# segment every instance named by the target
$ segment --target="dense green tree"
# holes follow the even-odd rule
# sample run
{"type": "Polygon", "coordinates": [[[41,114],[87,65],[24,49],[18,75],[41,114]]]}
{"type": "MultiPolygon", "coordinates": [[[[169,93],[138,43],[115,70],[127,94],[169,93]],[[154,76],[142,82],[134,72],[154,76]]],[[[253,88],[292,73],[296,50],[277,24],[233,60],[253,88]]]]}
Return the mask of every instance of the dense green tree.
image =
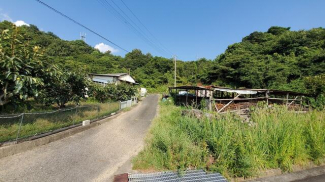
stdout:
{"type": "Polygon", "coordinates": [[[302,87],[301,80],[309,76],[316,76],[325,72],[325,29],[321,28],[312,29],[308,31],[290,31],[290,28],[280,27],[272,27],[266,32],[254,32],[248,36],[243,38],[242,42],[230,45],[226,51],[215,59],[213,67],[204,81],[208,84],[215,83],[226,86],[253,88],[284,88],[297,91],[307,91],[307,89],[302,87]],[[295,82],[299,86],[294,86],[295,82]],[[300,88],[300,90],[295,89],[300,88]]]}
{"type": "Polygon", "coordinates": [[[56,104],[61,108],[65,107],[65,104],[71,101],[78,103],[79,103],[80,99],[85,97],[86,93],[87,83],[85,76],[79,74],[68,72],[62,72],[56,76],[49,79],[47,81],[44,85],[40,93],[40,95],[37,99],[46,105],[51,105],[55,103],[56,104]]]}
{"type": "Polygon", "coordinates": [[[0,105],[4,105],[10,102],[14,103],[18,103],[27,99],[30,97],[37,97],[44,84],[44,78],[51,76],[56,73],[56,67],[43,57],[42,52],[40,47],[36,46],[33,47],[28,44],[28,42],[24,42],[25,38],[23,34],[21,33],[19,28],[12,24],[10,29],[3,29],[2,28],[0,38],[0,105]]]}

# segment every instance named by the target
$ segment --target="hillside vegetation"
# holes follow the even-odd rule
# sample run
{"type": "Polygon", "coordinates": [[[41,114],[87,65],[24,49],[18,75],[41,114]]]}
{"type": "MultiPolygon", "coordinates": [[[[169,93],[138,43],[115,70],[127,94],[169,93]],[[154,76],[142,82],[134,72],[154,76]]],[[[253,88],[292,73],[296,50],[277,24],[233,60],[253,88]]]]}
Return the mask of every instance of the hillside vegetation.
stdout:
{"type": "Polygon", "coordinates": [[[272,27],[266,32],[254,32],[243,38],[242,42],[236,43],[229,46],[225,52],[217,57],[213,62],[213,68],[208,72],[208,76],[205,83],[215,83],[221,85],[226,85],[234,87],[259,88],[269,88],[290,90],[304,92],[308,92],[310,88],[306,87],[306,82],[310,79],[318,79],[313,76],[322,75],[324,79],[325,68],[325,29],[321,28],[315,28],[307,31],[303,30],[299,31],[290,31],[290,28],[276,27],[272,27]]]}
{"type": "MultiPolygon", "coordinates": [[[[307,31],[303,30],[299,31],[290,31],[290,28],[276,27],[272,27],[266,32],[254,32],[248,36],[243,38],[242,42],[236,43],[229,46],[224,53],[218,56],[213,60],[202,59],[195,61],[178,61],[177,68],[179,84],[195,84],[201,82],[205,84],[211,84],[226,85],[235,87],[258,88],[279,88],[296,89],[298,86],[301,91],[304,91],[301,82],[306,77],[320,75],[325,73],[325,29],[321,28],[315,28],[307,31]]],[[[149,53],[145,54],[138,49],[133,50],[124,57],[112,55],[110,52],[102,53],[87,44],[83,40],[67,41],[61,39],[51,32],[43,32],[33,25],[25,26],[20,27],[20,31],[26,36],[24,41],[28,41],[31,46],[39,46],[44,52],[44,54],[52,59],[57,63],[72,71],[80,71],[84,73],[102,73],[125,72],[131,71],[131,75],[135,77],[137,81],[145,87],[157,87],[162,84],[173,84],[173,62],[170,58],[166,58],[153,56],[149,53]]],[[[12,23],[4,21],[0,23],[0,30],[9,29],[13,28],[12,23]]]]}
{"type": "MultiPolygon", "coordinates": [[[[271,88],[303,92],[312,94],[311,103],[316,107],[322,107],[325,102],[324,96],[325,52],[325,28],[315,28],[310,30],[292,31],[288,28],[280,27],[272,27],[266,32],[254,32],[246,37],[241,42],[230,45],[225,52],[213,60],[202,59],[194,61],[177,61],[177,84],[182,85],[213,84],[223,86],[253,88],[271,88]],[[314,102],[317,97],[319,102],[314,102]]],[[[140,49],[135,49],[128,53],[124,57],[112,55],[109,51],[105,53],[100,52],[81,40],[67,41],[61,39],[53,33],[40,31],[35,25],[16,27],[10,22],[4,20],[0,25],[0,29],[2,33],[1,46],[2,52],[7,52],[9,56],[16,49],[27,64],[28,69],[43,79],[49,76],[59,71],[63,73],[57,75],[60,79],[72,84],[72,88],[76,92],[85,85],[82,78],[88,73],[111,73],[126,72],[130,70],[131,74],[142,87],[146,87],[151,91],[167,92],[167,86],[173,85],[173,60],[168,58],[153,56],[149,53],[143,54],[140,49]],[[22,52],[27,50],[33,53],[33,59],[22,52]],[[33,67],[36,59],[43,64],[33,67]],[[5,34],[11,38],[4,38],[5,34]],[[18,45],[12,46],[14,42],[18,45]]],[[[29,86],[33,93],[20,95],[24,100],[30,95],[43,95],[29,86]]],[[[6,72],[4,57],[1,57],[1,74],[6,72]]],[[[64,88],[63,84],[50,79],[49,83],[56,83],[57,88],[64,88]]],[[[45,95],[56,96],[60,90],[54,94],[50,92],[45,95]]],[[[0,83],[2,94],[4,91],[4,83],[0,83]]],[[[45,90],[53,90],[50,84],[45,90]]],[[[36,78],[31,82],[42,82],[36,78]]],[[[67,93],[67,90],[61,90],[62,93],[67,93]]],[[[2,75],[4,79],[9,75],[2,75]]]]}
{"type": "MultiPolygon", "coordinates": [[[[166,58],[153,56],[149,53],[145,54],[138,49],[135,49],[128,53],[124,57],[112,55],[110,52],[102,53],[81,40],[67,41],[61,39],[53,33],[41,31],[34,25],[19,27],[19,31],[24,37],[23,42],[27,42],[31,47],[38,46],[44,54],[46,56],[56,64],[70,71],[76,72],[80,72],[85,74],[90,73],[119,73],[123,72],[128,73],[130,68],[131,75],[136,79],[136,81],[145,87],[152,88],[158,87],[160,85],[166,85],[169,83],[173,83],[173,62],[170,58],[166,58]]],[[[206,72],[211,62],[203,59],[195,63],[178,61],[178,79],[180,84],[185,84],[196,81],[191,78],[196,76],[195,73],[199,66],[201,70],[200,73],[206,72]],[[196,66],[188,66],[192,64],[196,66]]],[[[5,21],[0,23],[0,30],[2,31],[6,29],[13,30],[15,26],[10,22],[5,21]]]]}

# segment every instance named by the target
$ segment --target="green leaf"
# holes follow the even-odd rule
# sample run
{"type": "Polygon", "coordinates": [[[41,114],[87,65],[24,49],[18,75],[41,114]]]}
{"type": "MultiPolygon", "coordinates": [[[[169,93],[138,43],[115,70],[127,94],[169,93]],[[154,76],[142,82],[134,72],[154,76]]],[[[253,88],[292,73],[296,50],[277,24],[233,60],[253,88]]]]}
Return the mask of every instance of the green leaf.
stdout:
{"type": "Polygon", "coordinates": [[[19,81],[18,81],[15,87],[14,93],[16,94],[20,92],[19,91],[22,89],[23,85],[23,82],[19,81]]]}

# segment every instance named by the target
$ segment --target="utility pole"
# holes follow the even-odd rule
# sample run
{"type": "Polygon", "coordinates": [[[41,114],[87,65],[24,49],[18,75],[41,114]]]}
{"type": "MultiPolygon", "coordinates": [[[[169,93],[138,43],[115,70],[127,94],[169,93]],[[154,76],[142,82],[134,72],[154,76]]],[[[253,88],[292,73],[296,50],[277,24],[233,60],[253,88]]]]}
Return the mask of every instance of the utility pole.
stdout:
{"type": "Polygon", "coordinates": [[[177,85],[176,82],[176,60],[177,56],[175,54],[174,57],[174,69],[175,67],[174,72],[174,87],[178,86],[177,85]]]}
{"type": "Polygon", "coordinates": [[[82,41],[83,39],[84,43],[86,38],[86,33],[80,33],[80,37],[82,41]]]}

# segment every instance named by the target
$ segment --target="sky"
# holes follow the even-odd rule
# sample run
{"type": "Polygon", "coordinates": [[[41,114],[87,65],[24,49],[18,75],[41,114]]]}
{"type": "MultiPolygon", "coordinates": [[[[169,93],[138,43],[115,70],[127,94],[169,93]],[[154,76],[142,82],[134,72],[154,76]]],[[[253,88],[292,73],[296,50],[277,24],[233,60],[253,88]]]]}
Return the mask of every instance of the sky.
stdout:
{"type": "Polygon", "coordinates": [[[196,60],[200,58],[214,59],[226,50],[229,45],[239,42],[246,36],[255,31],[265,32],[272,26],[291,27],[291,30],[306,30],[319,27],[325,27],[325,0],[200,0],[41,0],[45,3],[63,13],[82,24],[109,40],[109,42],[81,26],[77,25],[34,0],[0,0],[0,21],[6,20],[14,22],[18,25],[35,25],[41,30],[46,32],[50,31],[65,40],[73,40],[80,39],[80,33],[86,34],[86,43],[104,52],[110,50],[112,54],[124,56],[129,50],[140,49],[144,53],[150,53],[155,56],[160,56],[170,58],[175,54],[179,60],[187,61],[196,60]],[[112,8],[113,6],[120,14],[115,12],[112,8]]]}

